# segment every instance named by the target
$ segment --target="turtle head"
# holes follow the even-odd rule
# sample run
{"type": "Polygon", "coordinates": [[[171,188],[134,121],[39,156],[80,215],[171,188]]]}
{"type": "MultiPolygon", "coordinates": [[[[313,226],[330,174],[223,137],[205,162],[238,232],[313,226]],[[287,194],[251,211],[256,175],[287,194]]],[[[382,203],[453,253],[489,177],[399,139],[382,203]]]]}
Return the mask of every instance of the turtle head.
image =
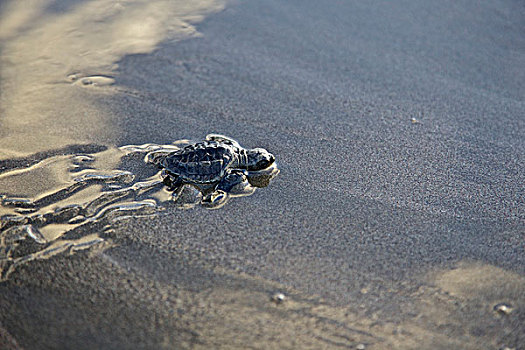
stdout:
{"type": "Polygon", "coordinates": [[[275,160],[274,156],[266,150],[261,148],[254,148],[256,149],[246,150],[246,163],[245,165],[247,170],[255,171],[265,169],[269,167],[275,160]]]}

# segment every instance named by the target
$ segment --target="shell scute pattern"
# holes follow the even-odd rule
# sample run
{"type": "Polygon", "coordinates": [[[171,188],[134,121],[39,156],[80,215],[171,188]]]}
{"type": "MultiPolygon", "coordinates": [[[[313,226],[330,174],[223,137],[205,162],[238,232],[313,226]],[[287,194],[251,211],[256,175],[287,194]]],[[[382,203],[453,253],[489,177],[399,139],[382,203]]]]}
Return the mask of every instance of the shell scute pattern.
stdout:
{"type": "Polygon", "coordinates": [[[213,141],[205,141],[200,143],[189,145],[179,151],[172,154],[164,159],[162,166],[171,174],[181,177],[186,180],[196,182],[216,182],[224,175],[224,171],[233,159],[233,154],[234,150],[229,146],[213,141]]]}

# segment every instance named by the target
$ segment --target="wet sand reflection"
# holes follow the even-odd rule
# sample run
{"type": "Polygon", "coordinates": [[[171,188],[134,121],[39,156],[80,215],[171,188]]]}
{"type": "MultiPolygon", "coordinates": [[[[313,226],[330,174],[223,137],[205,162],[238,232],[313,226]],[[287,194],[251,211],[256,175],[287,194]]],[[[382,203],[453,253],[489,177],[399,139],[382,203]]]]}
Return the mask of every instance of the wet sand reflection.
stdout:
{"type": "MultiPolygon", "coordinates": [[[[209,14],[221,10],[224,6],[222,0],[178,1],[164,0],[90,1],[39,0],[30,2],[14,0],[2,3],[0,11],[0,280],[5,279],[15,266],[31,260],[49,257],[64,251],[74,251],[107,244],[96,234],[70,237],[65,234],[90,221],[97,221],[115,211],[121,213],[154,210],[156,203],[154,199],[137,200],[141,191],[139,183],[126,187],[134,178],[133,174],[119,170],[120,163],[125,152],[114,145],[120,131],[114,126],[115,116],[100,107],[98,101],[102,96],[119,92],[116,74],[119,60],[126,55],[152,52],[162,40],[178,40],[198,35],[193,25],[209,14]],[[107,149],[93,153],[91,149],[107,149]],[[118,200],[118,208],[111,207],[118,200]]],[[[152,187],[159,181],[150,179],[152,187]]]]}

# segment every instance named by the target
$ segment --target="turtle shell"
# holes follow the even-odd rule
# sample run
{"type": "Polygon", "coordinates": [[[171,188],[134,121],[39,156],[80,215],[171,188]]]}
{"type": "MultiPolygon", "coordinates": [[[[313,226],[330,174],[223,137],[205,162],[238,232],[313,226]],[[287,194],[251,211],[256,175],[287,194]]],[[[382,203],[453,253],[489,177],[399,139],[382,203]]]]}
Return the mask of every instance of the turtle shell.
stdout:
{"type": "Polygon", "coordinates": [[[219,181],[224,175],[225,171],[232,163],[235,158],[235,148],[230,145],[221,142],[211,141],[205,141],[189,145],[180,150],[167,154],[160,164],[170,175],[179,177],[186,182],[199,183],[211,183],[219,181]]]}

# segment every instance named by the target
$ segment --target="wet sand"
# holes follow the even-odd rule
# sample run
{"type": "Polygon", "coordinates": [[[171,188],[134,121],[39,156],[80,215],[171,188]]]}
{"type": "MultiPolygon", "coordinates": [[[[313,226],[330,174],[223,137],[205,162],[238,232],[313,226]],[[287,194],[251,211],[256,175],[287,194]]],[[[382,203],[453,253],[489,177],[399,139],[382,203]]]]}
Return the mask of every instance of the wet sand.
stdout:
{"type": "MultiPolygon", "coordinates": [[[[153,215],[135,215],[99,225],[77,227],[72,235],[77,239],[95,233],[108,244],[83,250],[71,250],[19,266],[0,286],[0,346],[29,349],[62,348],[236,348],[463,349],[521,349],[525,343],[525,245],[524,138],[525,92],[525,7],[514,2],[367,2],[248,1],[227,3],[223,10],[210,11],[195,27],[199,34],[175,41],[164,38],[143,51],[119,55],[118,66],[81,72],[79,76],[108,75],[115,81],[111,85],[79,86],[71,81],[59,88],[76,103],[70,116],[90,115],[91,128],[74,128],[63,141],[47,149],[38,142],[18,147],[17,127],[2,128],[2,171],[23,167],[58,154],[94,153],[105,147],[151,143],[166,144],[181,139],[201,139],[210,132],[226,134],[248,146],[268,148],[277,158],[280,173],[269,185],[249,197],[235,198],[217,211],[198,206],[185,211],[168,206],[153,215]],[[279,291],[287,297],[279,304],[270,298],[279,291]]],[[[68,130],[68,116],[62,109],[58,130],[68,130]]],[[[52,110],[40,129],[53,128],[52,110]]],[[[152,170],[135,166],[134,173],[144,175],[152,170]]],[[[2,92],[2,105],[12,95],[2,92]]]]}

